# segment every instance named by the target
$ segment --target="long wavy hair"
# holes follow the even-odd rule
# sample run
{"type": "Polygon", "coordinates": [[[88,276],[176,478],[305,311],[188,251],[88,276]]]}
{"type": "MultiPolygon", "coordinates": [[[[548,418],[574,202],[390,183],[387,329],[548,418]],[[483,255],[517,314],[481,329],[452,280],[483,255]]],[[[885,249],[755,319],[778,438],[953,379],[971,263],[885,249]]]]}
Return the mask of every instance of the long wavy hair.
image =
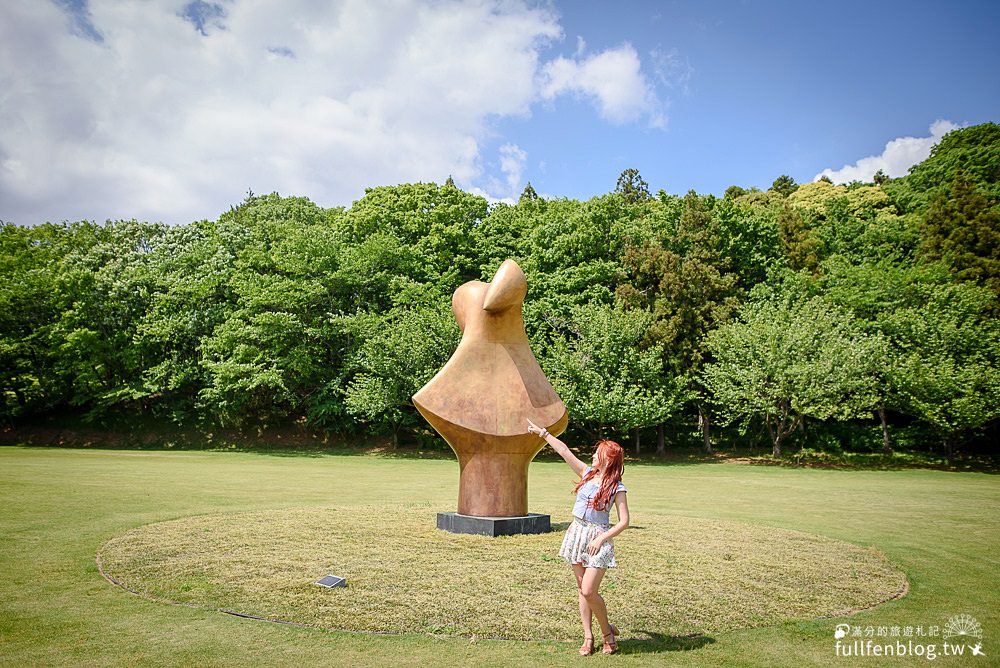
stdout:
{"type": "MultiPolygon", "coordinates": [[[[621,480],[624,469],[624,454],[622,446],[616,442],[605,439],[599,441],[596,445],[599,462],[603,462],[604,474],[598,491],[587,505],[600,512],[609,509],[612,500],[618,485],[621,480]]],[[[575,486],[573,493],[576,494],[583,485],[597,475],[597,469],[592,469],[575,486]]]]}

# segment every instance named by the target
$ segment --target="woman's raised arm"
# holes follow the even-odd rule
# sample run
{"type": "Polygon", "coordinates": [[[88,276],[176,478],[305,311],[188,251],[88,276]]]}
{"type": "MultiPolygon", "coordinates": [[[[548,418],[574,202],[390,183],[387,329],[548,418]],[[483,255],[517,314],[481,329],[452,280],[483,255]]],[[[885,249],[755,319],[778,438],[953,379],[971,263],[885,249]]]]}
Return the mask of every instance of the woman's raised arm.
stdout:
{"type": "Polygon", "coordinates": [[[537,433],[560,455],[578,476],[582,477],[588,466],[573,454],[566,444],[550,433],[545,429],[539,427],[528,419],[528,431],[531,433],[537,433]]]}

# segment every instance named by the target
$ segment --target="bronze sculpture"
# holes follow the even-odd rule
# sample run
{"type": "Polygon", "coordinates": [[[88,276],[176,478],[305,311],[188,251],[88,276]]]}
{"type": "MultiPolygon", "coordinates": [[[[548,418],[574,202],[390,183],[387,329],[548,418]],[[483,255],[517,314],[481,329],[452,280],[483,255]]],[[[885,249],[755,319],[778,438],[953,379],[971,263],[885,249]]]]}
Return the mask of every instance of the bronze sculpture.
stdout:
{"type": "Polygon", "coordinates": [[[440,371],[412,397],[413,403],[424,417],[449,444],[459,458],[460,468],[458,514],[480,517],[511,517],[527,515],[527,472],[529,463],[545,444],[537,434],[526,432],[525,424],[530,420],[557,435],[565,430],[568,418],[565,406],[545,376],[533,354],[524,327],[521,307],[528,290],[525,275],[515,261],[506,259],[489,283],[471,281],[459,287],[453,295],[453,311],[463,335],[454,354],[440,371]]]}

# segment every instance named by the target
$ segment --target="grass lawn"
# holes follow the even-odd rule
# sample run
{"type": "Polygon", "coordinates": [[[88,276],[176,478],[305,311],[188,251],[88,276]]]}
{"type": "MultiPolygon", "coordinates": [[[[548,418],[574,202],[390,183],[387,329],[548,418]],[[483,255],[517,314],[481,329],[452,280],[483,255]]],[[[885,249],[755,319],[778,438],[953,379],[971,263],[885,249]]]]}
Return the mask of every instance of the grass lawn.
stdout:
{"type": "MultiPolygon", "coordinates": [[[[770,529],[799,531],[878,550],[909,579],[907,596],[848,616],[790,621],[771,626],[717,631],[709,619],[702,635],[641,634],[622,642],[619,656],[581,658],[574,653],[580,641],[490,640],[428,633],[390,634],[351,633],[273,624],[139,598],[105,581],[98,572],[95,555],[100,546],[144,525],[237,513],[256,518],[297,517],[308,527],[322,508],[336,533],[336,508],[348,523],[377,506],[454,510],[459,466],[450,460],[340,455],[287,456],[240,452],[150,451],[1,447],[0,462],[0,664],[4,666],[188,666],[362,665],[366,666],[577,665],[582,661],[639,665],[745,666],[926,665],[927,659],[836,657],[833,633],[838,622],[864,627],[941,627],[954,615],[969,614],[981,623],[984,657],[937,657],[933,665],[1000,665],[1000,593],[996,582],[1000,557],[1000,479],[990,474],[920,470],[860,471],[787,468],[726,463],[626,465],[633,524],[693,531],[700,526],[732,528],[735,522],[750,524],[746,535],[759,537],[748,549],[766,555],[770,529]]],[[[530,469],[529,510],[552,513],[556,524],[569,518],[573,475],[563,463],[538,461],[530,469]]],[[[624,579],[630,544],[648,549],[634,529],[615,540],[624,579]]],[[[570,572],[553,568],[554,577],[564,577],[566,604],[562,612],[573,624],[577,614],[570,572]]],[[[678,610],[705,594],[691,587],[675,587],[678,610]]],[[[766,559],[761,561],[760,580],[776,587],[766,559]]],[[[941,636],[912,639],[941,651],[941,636]]],[[[622,589],[605,591],[612,613],[622,589]]],[[[771,561],[773,571],[809,572],[771,561]]],[[[796,557],[782,545],[773,550],[785,561],[796,557]]],[[[554,556],[562,534],[553,533],[549,549],[554,556]]],[[[434,573],[424,573],[428,588],[435,587],[434,573]]],[[[898,640],[874,637],[880,645],[898,640]]]]}

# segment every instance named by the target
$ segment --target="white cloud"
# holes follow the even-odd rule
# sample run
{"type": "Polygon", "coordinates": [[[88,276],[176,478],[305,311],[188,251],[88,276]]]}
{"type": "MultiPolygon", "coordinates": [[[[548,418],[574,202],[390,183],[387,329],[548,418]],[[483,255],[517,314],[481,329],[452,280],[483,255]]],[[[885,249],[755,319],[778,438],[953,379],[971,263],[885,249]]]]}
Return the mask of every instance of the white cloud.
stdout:
{"type": "Polygon", "coordinates": [[[542,71],[541,93],[548,100],[565,93],[571,93],[588,97],[596,101],[602,117],[613,123],[621,124],[635,121],[647,117],[651,126],[662,127],[667,122],[653,86],[642,72],[640,59],[632,46],[627,43],[615,49],[610,49],[589,57],[558,58],[546,64],[542,71]]]}
{"type": "Polygon", "coordinates": [[[516,204],[523,189],[522,179],[528,153],[515,144],[508,143],[499,147],[497,163],[502,179],[492,175],[486,177],[484,187],[468,184],[463,184],[464,189],[473,194],[481,196],[493,203],[499,203],[516,204]]]}
{"type": "Polygon", "coordinates": [[[501,172],[505,175],[508,192],[513,193],[522,187],[522,176],[527,157],[527,153],[515,144],[505,144],[499,148],[500,156],[500,166],[501,172]]]}
{"type": "MultiPolygon", "coordinates": [[[[307,195],[324,207],[351,202],[368,186],[415,181],[442,181],[449,173],[461,184],[489,183],[481,154],[495,118],[530,115],[533,105],[565,92],[592,95],[602,116],[617,123],[656,117],[657,101],[630,46],[571,61],[541,62],[542,49],[564,37],[556,16],[548,8],[515,0],[394,1],[348,0],[337,2],[246,0],[213,3],[221,12],[202,7],[200,30],[185,0],[90,0],[85,19],[40,0],[6,0],[0,4],[0,218],[26,224],[48,220],[133,217],[176,223],[217,216],[248,191],[307,195]],[[544,87],[541,72],[563,73],[544,87]]],[[[523,176],[525,157],[511,144],[499,161],[501,191],[511,192],[523,176]]]]}
{"type": "Polygon", "coordinates": [[[889,141],[880,155],[862,158],[853,165],[846,165],[838,170],[828,168],[817,174],[815,180],[827,175],[836,185],[855,181],[870,182],[876,172],[880,169],[891,178],[906,176],[910,167],[928,158],[932,148],[946,134],[960,127],[954,123],[946,120],[937,120],[930,127],[930,137],[901,137],[889,141]]]}
{"type": "Polygon", "coordinates": [[[463,188],[467,192],[482,197],[487,200],[490,204],[496,204],[500,203],[507,204],[512,206],[516,204],[517,200],[509,195],[500,197],[477,186],[472,186],[463,188]]]}
{"type": "Polygon", "coordinates": [[[665,87],[672,89],[678,89],[686,95],[690,93],[689,83],[694,74],[694,70],[687,58],[682,57],[678,49],[674,48],[667,50],[658,48],[650,51],[650,57],[653,64],[653,70],[656,77],[665,87]]]}

